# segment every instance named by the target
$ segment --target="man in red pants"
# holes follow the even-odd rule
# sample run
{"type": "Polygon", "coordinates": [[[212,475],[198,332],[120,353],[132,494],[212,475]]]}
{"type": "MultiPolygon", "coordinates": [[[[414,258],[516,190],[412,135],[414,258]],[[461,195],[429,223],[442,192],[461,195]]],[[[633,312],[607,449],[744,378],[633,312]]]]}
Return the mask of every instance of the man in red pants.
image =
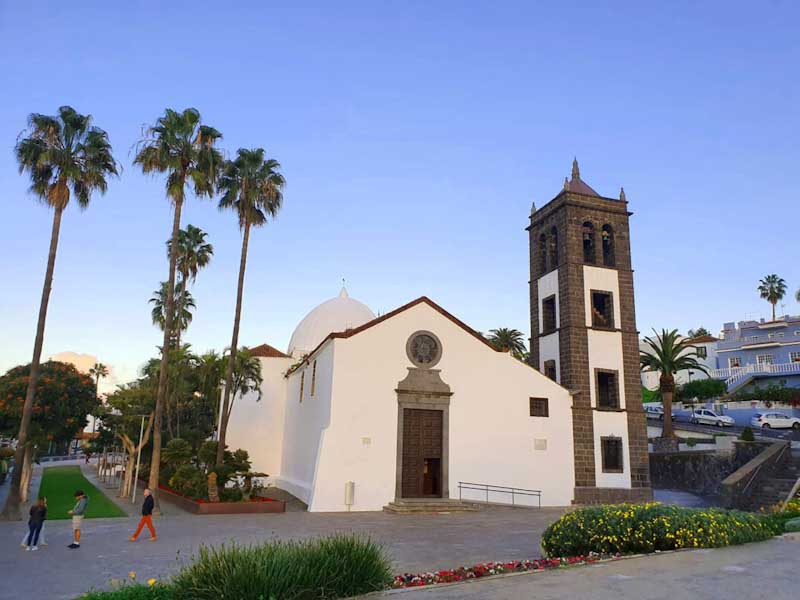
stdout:
{"type": "Polygon", "coordinates": [[[128,540],[132,542],[135,542],[145,525],[147,526],[151,535],[150,540],[151,542],[157,540],[156,532],[152,522],[152,514],[154,507],[154,502],[149,488],[145,488],[143,493],[144,495],[144,501],[142,507],[142,516],[135,532],[128,540]]]}

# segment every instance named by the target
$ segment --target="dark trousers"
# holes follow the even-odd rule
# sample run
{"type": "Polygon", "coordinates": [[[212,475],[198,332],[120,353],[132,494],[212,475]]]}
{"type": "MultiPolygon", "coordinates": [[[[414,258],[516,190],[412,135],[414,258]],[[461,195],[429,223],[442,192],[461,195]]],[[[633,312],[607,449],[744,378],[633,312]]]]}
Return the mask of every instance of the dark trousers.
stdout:
{"type": "Polygon", "coordinates": [[[29,523],[29,535],[27,541],[27,546],[36,546],[38,543],[39,536],[43,525],[43,521],[38,523],[29,523]]]}

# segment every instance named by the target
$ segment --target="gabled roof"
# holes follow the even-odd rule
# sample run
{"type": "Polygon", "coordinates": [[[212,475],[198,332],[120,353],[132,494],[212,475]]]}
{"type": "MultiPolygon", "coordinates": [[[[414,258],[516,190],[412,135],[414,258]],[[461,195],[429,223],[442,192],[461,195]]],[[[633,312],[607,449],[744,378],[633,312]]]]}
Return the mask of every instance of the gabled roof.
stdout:
{"type": "Polygon", "coordinates": [[[711,343],[719,341],[719,339],[713,336],[709,335],[704,335],[692,338],[685,341],[690,344],[694,344],[711,343]]]}
{"type": "Polygon", "coordinates": [[[272,358],[290,358],[288,355],[265,343],[250,349],[250,354],[255,357],[272,358]]]}
{"type": "Polygon", "coordinates": [[[504,352],[494,347],[486,338],[426,296],[422,296],[392,311],[374,319],[358,327],[342,332],[332,332],[315,348],[301,361],[292,367],[287,373],[288,375],[298,369],[304,364],[330,339],[344,339],[352,337],[420,304],[426,304],[435,310],[481,342],[496,352],[504,352]]]}

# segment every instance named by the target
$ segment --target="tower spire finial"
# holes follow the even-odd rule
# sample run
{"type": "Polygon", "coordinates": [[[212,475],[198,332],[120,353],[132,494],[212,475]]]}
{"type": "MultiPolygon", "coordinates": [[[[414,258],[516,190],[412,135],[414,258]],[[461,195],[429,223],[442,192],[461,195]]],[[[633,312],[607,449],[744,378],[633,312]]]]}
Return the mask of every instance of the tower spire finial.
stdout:
{"type": "Polygon", "coordinates": [[[624,187],[621,187],[620,192],[620,198],[619,196],[620,201],[626,202],[626,196],[625,194],[624,187]]]}
{"type": "Polygon", "coordinates": [[[572,179],[574,180],[578,180],[580,179],[580,175],[578,163],[577,158],[575,157],[572,164],[572,179]]]}
{"type": "Polygon", "coordinates": [[[565,176],[564,183],[564,190],[569,190],[569,179],[566,177],[565,176]]]}

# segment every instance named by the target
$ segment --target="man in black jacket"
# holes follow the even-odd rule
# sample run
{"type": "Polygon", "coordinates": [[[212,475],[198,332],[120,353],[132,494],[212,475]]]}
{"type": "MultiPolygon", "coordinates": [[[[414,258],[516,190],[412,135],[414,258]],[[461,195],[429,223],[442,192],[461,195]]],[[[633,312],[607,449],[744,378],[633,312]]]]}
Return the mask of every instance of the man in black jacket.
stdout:
{"type": "Polygon", "coordinates": [[[152,522],[152,514],[154,507],[154,501],[149,488],[144,488],[144,500],[141,512],[142,516],[135,533],[129,538],[129,541],[135,542],[145,525],[146,525],[150,532],[151,536],[149,541],[155,541],[157,538],[155,529],[152,522]]]}

